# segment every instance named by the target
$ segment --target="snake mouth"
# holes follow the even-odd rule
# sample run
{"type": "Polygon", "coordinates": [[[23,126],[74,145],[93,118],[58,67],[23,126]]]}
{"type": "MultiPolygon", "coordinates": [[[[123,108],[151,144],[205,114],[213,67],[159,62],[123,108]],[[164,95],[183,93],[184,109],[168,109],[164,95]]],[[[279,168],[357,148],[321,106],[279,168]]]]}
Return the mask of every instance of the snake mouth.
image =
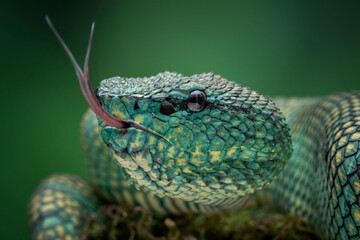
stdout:
{"type": "MultiPolygon", "coordinates": [[[[201,164],[202,161],[198,161],[196,158],[202,157],[206,155],[212,163],[221,161],[221,158],[228,158],[235,161],[236,160],[243,162],[260,161],[258,162],[272,161],[277,158],[280,154],[279,149],[274,149],[266,151],[244,146],[235,146],[228,148],[220,150],[211,150],[199,151],[199,149],[192,150],[183,148],[172,141],[166,137],[143,125],[132,120],[123,121],[130,125],[126,128],[116,128],[112,126],[107,125],[106,123],[100,124],[101,129],[108,127],[118,132],[124,131],[125,134],[128,134],[128,130],[132,129],[134,130],[138,130],[141,132],[149,134],[160,139],[165,143],[172,147],[175,151],[182,152],[188,154],[194,159],[188,161],[195,165],[201,164]],[[197,164],[193,163],[196,162],[197,164]]],[[[128,149],[130,154],[136,154],[143,150],[137,149],[128,149]]],[[[126,148],[127,143],[122,147],[126,148]]]]}

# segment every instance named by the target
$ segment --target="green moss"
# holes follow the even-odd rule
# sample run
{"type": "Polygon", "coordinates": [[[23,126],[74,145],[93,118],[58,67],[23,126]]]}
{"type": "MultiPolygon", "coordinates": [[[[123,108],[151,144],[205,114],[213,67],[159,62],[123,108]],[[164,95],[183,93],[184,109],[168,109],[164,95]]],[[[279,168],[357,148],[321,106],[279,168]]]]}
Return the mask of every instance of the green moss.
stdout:
{"type": "Polygon", "coordinates": [[[257,208],[249,205],[243,209],[235,213],[215,214],[208,215],[200,214],[170,215],[163,215],[151,213],[140,207],[135,207],[131,208],[112,205],[107,205],[100,209],[89,218],[83,232],[83,239],[147,239],[151,240],[158,239],[228,239],[308,239],[320,239],[300,216],[296,217],[288,214],[280,214],[275,212],[257,208]]]}

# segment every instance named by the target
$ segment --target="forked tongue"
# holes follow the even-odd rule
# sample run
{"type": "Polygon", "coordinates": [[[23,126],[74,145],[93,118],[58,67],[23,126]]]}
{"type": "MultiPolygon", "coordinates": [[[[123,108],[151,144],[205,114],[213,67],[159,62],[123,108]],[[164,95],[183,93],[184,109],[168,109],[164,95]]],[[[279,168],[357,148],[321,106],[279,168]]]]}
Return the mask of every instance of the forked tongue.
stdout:
{"type": "Polygon", "coordinates": [[[108,125],[113,127],[120,128],[127,128],[131,127],[138,128],[136,123],[129,121],[125,121],[121,119],[116,118],[104,110],[99,101],[92,90],[89,78],[89,71],[88,67],[91,45],[94,29],[94,21],[92,24],[88,46],[85,59],[83,71],[79,66],[73,55],[61,37],[58,33],[47,15],[46,16],[46,21],[61,44],[65,50],[71,61],[74,67],[79,81],[80,87],[85,98],[90,107],[96,115],[108,125]]]}

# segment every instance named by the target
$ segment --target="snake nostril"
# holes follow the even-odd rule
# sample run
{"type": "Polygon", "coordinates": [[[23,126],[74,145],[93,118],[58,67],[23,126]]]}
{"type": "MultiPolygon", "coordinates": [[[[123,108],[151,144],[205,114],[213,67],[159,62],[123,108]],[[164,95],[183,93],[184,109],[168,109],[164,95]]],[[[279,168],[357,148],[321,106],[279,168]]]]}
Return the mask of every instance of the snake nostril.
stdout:
{"type": "Polygon", "coordinates": [[[135,110],[139,109],[139,106],[137,100],[134,105],[134,110],[135,110]]]}
{"type": "Polygon", "coordinates": [[[169,102],[165,100],[165,101],[161,103],[160,108],[160,112],[163,114],[168,116],[176,112],[174,106],[169,102]]]}

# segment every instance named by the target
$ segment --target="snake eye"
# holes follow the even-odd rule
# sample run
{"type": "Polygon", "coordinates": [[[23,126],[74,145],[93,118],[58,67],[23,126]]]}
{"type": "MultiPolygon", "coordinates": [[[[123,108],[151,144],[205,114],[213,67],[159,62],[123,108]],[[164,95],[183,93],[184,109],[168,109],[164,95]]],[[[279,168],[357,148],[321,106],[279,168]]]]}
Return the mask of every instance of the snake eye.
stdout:
{"type": "Polygon", "coordinates": [[[187,105],[190,110],[194,112],[198,112],[202,110],[205,106],[206,102],[206,96],[204,92],[197,90],[195,90],[190,93],[187,101],[187,105]]]}
{"type": "Polygon", "coordinates": [[[165,100],[165,101],[162,102],[160,106],[160,112],[163,114],[168,116],[176,112],[176,111],[173,105],[169,102],[165,100]]]}

